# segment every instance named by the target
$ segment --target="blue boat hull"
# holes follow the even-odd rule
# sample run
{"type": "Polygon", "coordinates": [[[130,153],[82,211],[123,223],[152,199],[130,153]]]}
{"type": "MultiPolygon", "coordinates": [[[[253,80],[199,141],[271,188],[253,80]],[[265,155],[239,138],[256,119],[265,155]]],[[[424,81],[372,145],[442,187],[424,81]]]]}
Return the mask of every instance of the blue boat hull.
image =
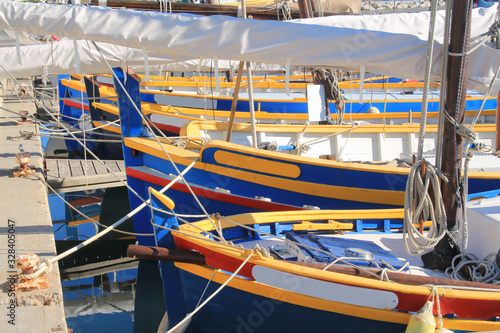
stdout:
{"type": "MultiPolygon", "coordinates": [[[[223,149],[211,147],[201,152],[206,168],[193,168],[183,178],[194,187],[202,187],[206,190],[195,191],[208,213],[218,212],[225,215],[253,211],[311,208],[317,207],[323,209],[361,209],[402,207],[407,175],[402,173],[382,172],[372,172],[324,165],[305,162],[292,164],[300,170],[300,176],[273,175],[262,172],[249,172],[252,176],[248,181],[248,169],[220,163],[211,158],[223,149]],[[324,186],[331,187],[330,196],[324,196],[303,190],[316,186],[324,186]],[[375,196],[387,194],[398,194],[399,200],[392,202],[375,196]],[[360,192],[351,198],[341,192],[346,190],[360,192]],[[215,166],[221,167],[223,171],[219,173],[208,171],[215,166]],[[257,197],[265,197],[267,200],[258,200],[255,205],[249,202],[257,197]],[[279,207],[272,209],[273,204],[286,205],[290,207],[279,207]],[[262,184],[266,179],[270,179],[267,184],[262,184]],[[231,193],[223,193],[224,189],[231,193]]],[[[146,186],[152,186],[158,189],[168,184],[173,177],[168,174],[177,174],[174,167],[169,161],[147,154],[141,154],[145,168],[132,166],[127,169],[128,176],[144,182],[146,186]],[[148,171],[155,170],[154,174],[148,171]]],[[[180,208],[184,214],[202,214],[185,185],[178,183],[169,190],[168,195],[176,202],[182,203],[180,208]]],[[[500,179],[492,179],[470,178],[469,183],[469,193],[475,193],[500,188],[500,179]]],[[[284,162],[279,159],[265,158],[265,161],[284,162]]],[[[182,171],[186,166],[179,163],[175,165],[182,171]]],[[[243,158],[238,165],[245,165],[243,158]]]]}
{"type": "MultiPolygon", "coordinates": [[[[336,313],[314,309],[260,296],[249,292],[226,286],[215,298],[205,305],[203,309],[194,316],[190,325],[192,332],[216,333],[227,332],[249,333],[254,332],[264,333],[291,332],[372,332],[397,333],[404,332],[406,325],[397,324],[386,322],[369,320],[353,316],[347,316],[336,313]]],[[[197,275],[181,270],[181,278],[188,312],[192,311],[198,303],[209,281],[197,275]]],[[[215,292],[220,285],[212,281],[205,292],[205,298],[215,292]]]]}
{"type": "MultiPolygon", "coordinates": [[[[300,209],[365,209],[402,207],[404,203],[404,196],[409,169],[359,165],[311,158],[266,151],[220,141],[213,140],[203,147],[199,154],[169,145],[160,148],[156,140],[143,136],[142,119],[133,111],[129,112],[133,105],[124,92],[117,88],[124,141],[124,152],[128,176],[146,193],[146,187],[152,185],[157,189],[166,185],[180,172],[196,159],[194,166],[184,176],[184,180],[193,187],[195,192],[206,212],[227,215],[243,212],[300,209]],[[165,156],[163,149],[168,150],[169,158],[165,156]]],[[[194,200],[186,184],[182,181],[175,184],[166,193],[179,205],[183,214],[203,214],[204,212],[194,200]]],[[[469,193],[483,192],[500,188],[500,177],[475,178],[470,174],[469,193]]],[[[134,80],[130,79],[126,81],[135,105],[140,106],[139,84],[134,80]]]]}
{"type": "MultiPolygon", "coordinates": [[[[367,113],[370,108],[375,107],[381,112],[391,113],[396,112],[421,112],[422,108],[421,93],[413,99],[401,99],[385,101],[371,101],[359,103],[359,101],[353,100],[345,100],[344,113],[367,113]]],[[[261,110],[270,113],[295,113],[308,114],[308,103],[304,101],[288,100],[274,100],[271,93],[268,98],[264,99],[254,98],[254,110],[261,110]]],[[[189,95],[185,97],[186,101],[182,102],[182,98],[170,99],[168,95],[164,95],[160,103],[157,102],[153,94],[143,92],[140,99],[145,102],[177,106],[189,106],[189,100],[194,98],[189,95]]],[[[228,98],[217,98],[209,96],[206,99],[213,99],[208,108],[223,111],[230,111],[232,106],[232,99],[228,98]]],[[[465,111],[475,111],[479,110],[482,103],[482,99],[478,94],[477,98],[468,98],[466,102],[465,111]]],[[[250,104],[248,100],[238,100],[236,110],[242,112],[250,110],[250,104]]],[[[497,103],[496,98],[490,98],[486,100],[483,110],[496,110],[497,103]]],[[[430,101],[428,104],[428,112],[439,112],[439,101],[430,101]]],[[[336,112],[335,103],[330,103],[329,105],[331,112],[336,112]]],[[[193,107],[199,107],[197,102],[193,107]]]]}
{"type": "MultiPolygon", "coordinates": [[[[227,285],[199,311],[192,318],[188,330],[192,332],[215,333],[226,332],[249,333],[257,332],[261,333],[296,332],[367,332],[404,333],[407,325],[394,320],[393,313],[397,316],[397,312],[387,311],[388,315],[373,319],[365,318],[355,313],[348,314],[325,310],[315,306],[313,301],[311,307],[295,304],[286,297],[280,297],[279,291],[271,292],[271,297],[263,296],[251,289],[239,288],[227,285]]],[[[181,268],[175,268],[179,270],[184,298],[183,305],[190,314],[196,307],[219,288],[221,284],[181,268]]],[[[168,281],[164,280],[165,290],[172,288],[168,281]]],[[[469,332],[454,329],[454,333],[469,332]]],[[[167,265],[162,262],[161,266],[167,265]]]]}

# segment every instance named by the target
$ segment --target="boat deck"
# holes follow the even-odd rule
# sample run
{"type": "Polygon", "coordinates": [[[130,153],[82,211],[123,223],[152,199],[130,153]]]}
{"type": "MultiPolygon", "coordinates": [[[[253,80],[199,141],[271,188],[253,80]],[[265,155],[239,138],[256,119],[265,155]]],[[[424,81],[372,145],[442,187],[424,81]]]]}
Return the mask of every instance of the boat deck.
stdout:
{"type": "MultiPolygon", "coordinates": [[[[398,259],[403,263],[409,262],[409,270],[407,272],[415,275],[442,278],[447,278],[447,276],[441,271],[424,268],[420,256],[412,256],[407,253],[404,247],[401,233],[389,233],[374,232],[370,233],[349,233],[345,235],[330,235],[333,237],[341,239],[368,241],[372,242],[383,250],[387,251],[398,259]]],[[[262,247],[268,249],[268,248],[275,245],[284,245],[286,240],[274,239],[267,239],[265,240],[251,241],[240,244],[246,248],[252,249],[257,243],[262,247]]],[[[355,246],[356,242],[353,242],[353,246],[355,246]]]]}
{"type": "Polygon", "coordinates": [[[4,98],[0,100],[0,153],[2,157],[0,161],[0,209],[2,216],[0,231],[0,277],[2,284],[0,295],[0,332],[67,332],[59,270],[57,265],[53,265],[52,270],[48,275],[48,288],[29,291],[13,290],[10,277],[21,270],[14,267],[13,258],[21,255],[33,253],[39,255],[43,259],[50,259],[56,255],[55,243],[46,187],[44,183],[34,176],[14,178],[13,173],[19,166],[16,157],[20,145],[31,154],[31,161],[28,165],[42,178],[42,149],[40,138],[36,136],[26,139],[20,138],[20,131],[37,133],[34,124],[20,123],[19,111],[26,108],[30,114],[35,113],[35,104],[25,98],[21,104],[15,91],[3,89],[4,98]]]}

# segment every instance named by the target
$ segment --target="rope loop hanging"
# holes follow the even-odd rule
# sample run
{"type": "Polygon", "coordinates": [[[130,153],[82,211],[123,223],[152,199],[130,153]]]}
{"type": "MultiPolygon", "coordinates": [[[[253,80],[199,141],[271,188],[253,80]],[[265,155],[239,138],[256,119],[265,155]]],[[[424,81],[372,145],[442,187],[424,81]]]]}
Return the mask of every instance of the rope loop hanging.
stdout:
{"type": "Polygon", "coordinates": [[[331,119],[329,108],[329,101],[333,101],[338,114],[339,123],[342,123],[345,106],[345,100],[342,94],[342,90],[340,88],[336,71],[332,70],[328,70],[317,68],[313,70],[313,83],[318,84],[324,85],[325,91],[325,102],[327,118],[331,119]]]}
{"type": "MultiPolygon", "coordinates": [[[[281,6],[281,11],[283,16],[283,20],[292,20],[291,11],[291,9],[287,1],[284,1],[282,5],[281,6]]],[[[277,8],[279,8],[278,6],[277,8]]],[[[279,13],[278,14],[279,16],[279,13]]]]}
{"type": "Polygon", "coordinates": [[[446,214],[440,187],[440,180],[448,182],[448,180],[436,167],[428,163],[425,163],[421,160],[414,163],[412,167],[407,181],[406,188],[404,210],[404,217],[403,236],[405,247],[408,253],[412,255],[417,255],[434,247],[443,238],[447,231],[447,223],[446,214]],[[426,236],[416,227],[421,219],[425,221],[431,220],[431,225],[426,236]],[[425,174],[422,179],[422,165],[425,164],[425,174]],[[429,192],[433,193],[432,198],[429,192]]]}

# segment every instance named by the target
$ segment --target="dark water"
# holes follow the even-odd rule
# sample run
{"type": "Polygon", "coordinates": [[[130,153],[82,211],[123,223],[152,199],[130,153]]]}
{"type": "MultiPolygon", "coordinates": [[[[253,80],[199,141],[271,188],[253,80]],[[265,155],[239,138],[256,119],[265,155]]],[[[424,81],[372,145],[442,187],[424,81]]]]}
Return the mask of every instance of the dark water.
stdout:
{"type": "MultiPolygon", "coordinates": [[[[107,331],[124,333],[133,332],[134,306],[135,289],[137,274],[137,269],[128,269],[69,281],[62,281],[64,304],[68,328],[72,328],[74,333],[83,332],[102,332],[107,331]]],[[[54,195],[49,195],[49,202],[53,221],[59,221],[54,224],[54,231],[56,240],[63,240],[69,237],[76,237],[80,240],[84,240],[96,233],[95,229],[92,223],[79,224],[77,228],[68,228],[63,221],[65,220],[65,207],[61,199],[54,195]]]]}
{"type": "Polygon", "coordinates": [[[106,331],[117,332],[133,332],[133,322],[134,294],[133,287],[137,273],[137,270],[125,270],[115,273],[117,274],[109,273],[105,276],[98,276],[94,278],[87,278],[70,281],[63,281],[63,295],[68,328],[72,328],[74,333],[81,332],[102,332],[106,331]],[[100,286],[96,280],[109,280],[100,286]]]}

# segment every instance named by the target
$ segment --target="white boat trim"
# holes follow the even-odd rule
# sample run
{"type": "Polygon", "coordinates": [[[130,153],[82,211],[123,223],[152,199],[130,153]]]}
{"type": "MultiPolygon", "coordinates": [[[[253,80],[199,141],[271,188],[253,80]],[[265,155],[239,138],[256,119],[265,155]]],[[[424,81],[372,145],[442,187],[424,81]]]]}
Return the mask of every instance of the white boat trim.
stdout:
{"type": "Polygon", "coordinates": [[[257,282],[264,283],[274,287],[301,294],[326,300],[361,306],[370,307],[380,309],[394,309],[398,304],[399,300],[396,294],[392,292],[344,285],[310,278],[276,270],[257,265],[252,268],[252,273],[257,282]]]}

